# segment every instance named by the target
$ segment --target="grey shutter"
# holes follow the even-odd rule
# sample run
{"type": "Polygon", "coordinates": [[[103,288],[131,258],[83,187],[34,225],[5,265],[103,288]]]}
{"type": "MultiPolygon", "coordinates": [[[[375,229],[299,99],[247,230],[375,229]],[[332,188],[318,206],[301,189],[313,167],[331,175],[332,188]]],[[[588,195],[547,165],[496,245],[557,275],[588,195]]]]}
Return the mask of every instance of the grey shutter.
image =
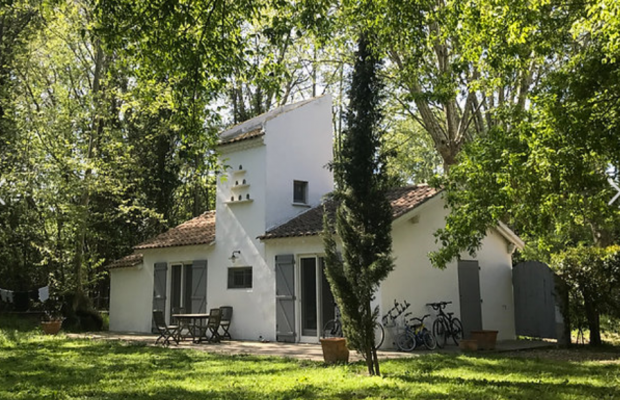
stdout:
{"type": "Polygon", "coordinates": [[[171,295],[170,314],[175,314],[180,313],[184,310],[181,310],[181,295],[182,269],[183,269],[182,265],[173,265],[171,268],[171,295]]]}
{"type": "Polygon", "coordinates": [[[207,308],[207,260],[197,260],[193,262],[191,280],[191,306],[190,311],[193,313],[205,313],[207,308]]]}
{"type": "Polygon", "coordinates": [[[193,265],[187,265],[184,267],[185,281],[183,291],[184,295],[183,296],[183,307],[185,313],[192,313],[192,292],[193,288],[192,283],[192,273],[193,265]]]}
{"type": "Polygon", "coordinates": [[[282,342],[296,342],[295,323],[295,284],[294,255],[278,255],[275,260],[276,268],[276,340],[282,342]]]}
{"type": "MultiPolygon", "coordinates": [[[[165,316],[166,299],[167,267],[167,263],[163,262],[164,263],[155,263],[154,268],[153,296],[153,310],[158,310],[163,311],[165,316]]],[[[153,328],[155,332],[157,330],[153,321],[153,328]]]]}
{"type": "Polygon", "coordinates": [[[459,260],[457,264],[460,301],[460,314],[464,332],[463,331],[464,338],[470,339],[471,335],[470,332],[473,330],[482,330],[481,295],[480,290],[479,267],[478,261],[459,260]]]}

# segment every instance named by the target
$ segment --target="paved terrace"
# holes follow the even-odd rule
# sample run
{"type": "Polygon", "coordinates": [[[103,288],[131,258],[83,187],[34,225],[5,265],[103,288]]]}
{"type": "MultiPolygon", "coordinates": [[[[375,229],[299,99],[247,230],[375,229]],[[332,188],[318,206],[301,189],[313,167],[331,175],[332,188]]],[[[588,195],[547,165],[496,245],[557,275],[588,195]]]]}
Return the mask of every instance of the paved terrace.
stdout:
{"type": "MultiPolygon", "coordinates": [[[[238,354],[264,356],[287,357],[315,361],[323,361],[321,346],[317,344],[243,341],[224,341],[220,343],[208,343],[194,344],[189,340],[181,342],[178,346],[173,343],[169,348],[191,349],[226,355],[240,355],[238,354]]],[[[155,345],[156,335],[137,333],[97,332],[98,333],[75,334],[67,334],[68,337],[107,340],[118,340],[122,341],[144,343],[148,345],[155,345]]],[[[554,347],[556,342],[533,340],[515,340],[511,341],[498,341],[495,352],[507,352],[554,347]]],[[[425,349],[417,349],[410,353],[395,351],[378,351],[379,359],[389,359],[415,357],[431,353],[425,349]]],[[[460,349],[455,346],[449,346],[443,350],[438,349],[433,352],[448,353],[461,353],[460,349]]],[[[351,363],[362,359],[356,352],[351,351],[350,358],[351,363]]],[[[478,354],[488,353],[491,351],[482,351],[478,354]]]]}

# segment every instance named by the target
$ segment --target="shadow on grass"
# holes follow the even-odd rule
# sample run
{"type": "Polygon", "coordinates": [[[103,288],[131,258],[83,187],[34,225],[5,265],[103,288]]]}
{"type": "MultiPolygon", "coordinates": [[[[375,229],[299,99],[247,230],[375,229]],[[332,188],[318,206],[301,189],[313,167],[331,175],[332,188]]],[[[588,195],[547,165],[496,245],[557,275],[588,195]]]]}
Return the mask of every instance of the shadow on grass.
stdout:
{"type": "Polygon", "coordinates": [[[119,400],[126,399],[347,399],[379,398],[384,399],[481,399],[498,398],[547,400],[571,398],[596,399],[620,398],[618,365],[583,364],[499,356],[473,357],[448,355],[431,355],[410,359],[392,360],[382,363],[384,378],[365,378],[363,364],[325,368],[321,363],[306,362],[272,357],[237,355],[233,356],[216,355],[194,350],[170,349],[117,342],[39,337],[21,340],[17,345],[0,347],[0,397],[11,400],[49,398],[63,399],[84,398],[119,400]]]}
{"type": "MultiPolygon", "coordinates": [[[[539,399],[582,398],[605,399],[620,398],[620,369],[617,365],[595,364],[588,364],[508,357],[499,355],[485,356],[458,356],[434,355],[417,359],[395,360],[384,365],[385,375],[408,384],[420,385],[427,384],[432,386],[449,388],[449,398],[491,398],[506,397],[518,399],[539,399]]],[[[443,396],[434,396],[431,398],[443,398],[443,396]]]]}

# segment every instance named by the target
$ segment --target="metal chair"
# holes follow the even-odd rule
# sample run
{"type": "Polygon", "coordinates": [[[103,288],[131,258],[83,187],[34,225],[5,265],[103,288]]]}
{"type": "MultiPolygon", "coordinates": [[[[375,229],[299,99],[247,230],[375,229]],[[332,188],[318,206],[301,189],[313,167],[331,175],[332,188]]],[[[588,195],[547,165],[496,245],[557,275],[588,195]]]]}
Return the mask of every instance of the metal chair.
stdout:
{"type": "Polygon", "coordinates": [[[221,312],[220,327],[223,332],[220,336],[221,339],[225,339],[232,340],[229,330],[231,322],[233,311],[233,307],[229,306],[223,306],[219,308],[221,312]]]}
{"type": "Polygon", "coordinates": [[[210,337],[208,337],[208,342],[220,342],[220,336],[218,332],[220,326],[221,316],[221,312],[219,308],[215,308],[210,310],[209,315],[208,323],[207,323],[205,335],[210,332],[210,337]]]}
{"type": "Polygon", "coordinates": [[[159,310],[153,310],[153,316],[155,325],[160,334],[155,343],[159,343],[159,341],[163,339],[162,345],[170,345],[171,338],[178,346],[179,342],[179,325],[170,325],[166,324],[163,311],[159,310]]]}

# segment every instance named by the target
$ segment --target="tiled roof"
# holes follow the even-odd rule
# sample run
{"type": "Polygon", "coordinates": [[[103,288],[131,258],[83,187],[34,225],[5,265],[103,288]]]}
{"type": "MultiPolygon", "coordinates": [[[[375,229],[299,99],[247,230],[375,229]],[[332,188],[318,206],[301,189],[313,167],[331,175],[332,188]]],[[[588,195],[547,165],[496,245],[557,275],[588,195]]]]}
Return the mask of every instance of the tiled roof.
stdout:
{"type": "Polygon", "coordinates": [[[173,247],[203,244],[209,244],[215,240],[215,211],[208,211],[201,215],[163,233],[152,239],[146,241],[134,247],[134,249],[147,249],[173,247]]]}
{"type": "Polygon", "coordinates": [[[143,255],[139,253],[134,253],[117,260],[116,260],[104,267],[106,269],[110,269],[130,267],[137,266],[143,262],[143,255]]]}
{"type": "MultiPolygon", "coordinates": [[[[332,200],[327,200],[324,205],[320,205],[311,209],[281,225],[274,228],[268,231],[258,239],[267,239],[291,237],[311,236],[319,234],[323,229],[323,206],[325,206],[330,214],[336,210],[336,203],[332,200]]],[[[419,185],[393,189],[388,192],[387,197],[391,204],[393,213],[392,214],[393,220],[401,216],[412,210],[437,194],[441,190],[424,185],[419,185]]]]}
{"type": "Polygon", "coordinates": [[[219,134],[219,145],[226,145],[251,139],[261,136],[265,134],[264,128],[267,122],[268,121],[288,112],[309,104],[324,97],[324,96],[299,101],[295,103],[283,105],[243,122],[233,126],[224,131],[219,134]]]}
{"type": "Polygon", "coordinates": [[[224,137],[219,140],[219,145],[226,145],[243,141],[252,139],[258,137],[263,136],[265,133],[262,128],[258,128],[235,136],[228,137],[224,137]]]}

